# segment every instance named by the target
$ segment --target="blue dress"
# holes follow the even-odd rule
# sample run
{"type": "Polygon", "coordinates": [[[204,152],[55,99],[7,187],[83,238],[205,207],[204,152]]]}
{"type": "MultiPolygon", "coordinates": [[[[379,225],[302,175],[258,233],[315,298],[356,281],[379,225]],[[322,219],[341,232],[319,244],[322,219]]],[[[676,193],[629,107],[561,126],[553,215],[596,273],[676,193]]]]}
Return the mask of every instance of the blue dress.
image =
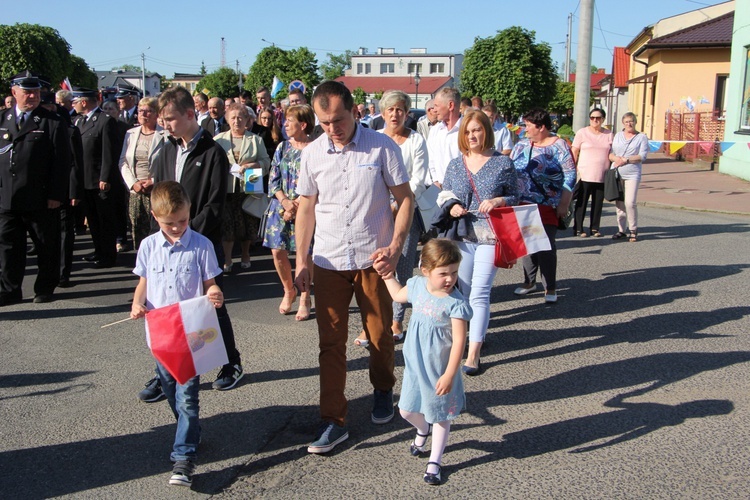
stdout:
{"type": "Polygon", "coordinates": [[[277,148],[271,166],[269,176],[269,195],[270,199],[265,232],[263,240],[263,247],[286,250],[292,252],[296,251],[295,238],[295,225],[293,221],[284,221],[283,216],[284,210],[274,193],[281,190],[291,200],[298,198],[296,190],[299,174],[301,151],[292,147],[289,141],[283,141],[277,148]]]}
{"type": "Polygon", "coordinates": [[[399,408],[410,412],[423,413],[428,423],[433,423],[455,419],[465,407],[465,397],[461,369],[457,370],[450,393],[440,397],[435,394],[437,381],[443,374],[449,361],[452,344],[451,318],[457,318],[469,321],[472,316],[472,310],[468,302],[460,292],[454,288],[450,295],[443,297],[436,297],[427,290],[427,278],[416,275],[407,281],[408,300],[412,305],[412,314],[403,349],[405,365],[399,408]]]}

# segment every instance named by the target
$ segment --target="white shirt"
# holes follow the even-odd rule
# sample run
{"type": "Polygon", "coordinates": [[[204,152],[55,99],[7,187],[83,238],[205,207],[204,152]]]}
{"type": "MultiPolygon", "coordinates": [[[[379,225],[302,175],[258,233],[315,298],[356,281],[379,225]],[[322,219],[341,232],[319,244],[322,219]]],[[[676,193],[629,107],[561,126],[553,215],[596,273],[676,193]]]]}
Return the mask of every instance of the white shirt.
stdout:
{"type": "Polygon", "coordinates": [[[429,157],[429,169],[433,182],[438,182],[442,184],[447,167],[451,160],[460,156],[460,151],[458,145],[458,131],[463,118],[459,118],[454,127],[449,130],[444,122],[440,121],[432,127],[427,140],[428,153],[429,157]]]}
{"type": "Polygon", "coordinates": [[[512,150],[513,144],[511,134],[508,128],[504,125],[499,128],[494,130],[495,147],[496,151],[501,152],[504,150],[512,150]]]}
{"type": "Polygon", "coordinates": [[[314,251],[313,263],[326,269],[341,271],[367,269],[373,265],[370,257],[375,250],[389,245],[393,237],[394,221],[390,206],[390,193],[389,188],[407,183],[409,178],[403,162],[400,148],[387,136],[358,125],[353,138],[342,150],[337,150],[325,133],[302,150],[297,193],[302,196],[317,196],[315,211],[314,251]]]}
{"type": "MultiPolygon", "coordinates": [[[[411,133],[403,143],[399,145],[402,154],[403,162],[410,179],[409,181],[410,187],[417,200],[426,189],[427,184],[431,184],[428,166],[428,155],[426,142],[420,134],[410,129],[406,129],[411,133]]],[[[380,129],[379,133],[385,133],[385,129],[380,129]]]]}

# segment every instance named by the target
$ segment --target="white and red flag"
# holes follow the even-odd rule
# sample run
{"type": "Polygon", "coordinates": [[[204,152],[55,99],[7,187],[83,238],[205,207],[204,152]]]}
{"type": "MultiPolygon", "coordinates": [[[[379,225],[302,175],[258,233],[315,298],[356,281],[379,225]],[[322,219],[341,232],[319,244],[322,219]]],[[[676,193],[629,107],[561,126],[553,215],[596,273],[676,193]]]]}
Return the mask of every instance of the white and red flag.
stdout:
{"type": "Polygon", "coordinates": [[[147,342],[155,358],[165,367],[178,383],[184,384],[191,378],[228,363],[228,357],[219,326],[216,310],[206,295],[149,311],[146,315],[146,332],[147,342]]]}
{"type": "Polygon", "coordinates": [[[508,263],[512,264],[518,259],[527,255],[551,249],[550,243],[541,220],[537,204],[508,207],[494,208],[489,213],[489,221],[502,248],[503,259],[508,263]]]}
{"type": "Polygon", "coordinates": [[[61,90],[65,90],[72,91],[73,89],[68,77],[64,77],[66,78],[60,83],[61,90]]]}

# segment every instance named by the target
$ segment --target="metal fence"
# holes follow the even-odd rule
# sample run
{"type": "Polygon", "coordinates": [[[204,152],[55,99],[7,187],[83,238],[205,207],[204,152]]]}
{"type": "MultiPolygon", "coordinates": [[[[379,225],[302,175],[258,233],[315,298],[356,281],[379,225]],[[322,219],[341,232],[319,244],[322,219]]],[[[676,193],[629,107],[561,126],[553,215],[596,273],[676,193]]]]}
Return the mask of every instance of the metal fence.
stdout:
{"type": "MultiPolygon", "coordinates": [[[[688,143],[674,155],[688,160],[694,160],[698,158],[711,159],[718,153],[718,146],[715,142],[723,140],[725,123],[723,113],[719,111],[710,112],[690,113],[666,112],[664,141],[703,141],[715,143],[713,147],[707,152],[698,143],[688,143]]],[[[665,144],[663,148],[665,153],[669,153],[669,145],[665,144]]]]}

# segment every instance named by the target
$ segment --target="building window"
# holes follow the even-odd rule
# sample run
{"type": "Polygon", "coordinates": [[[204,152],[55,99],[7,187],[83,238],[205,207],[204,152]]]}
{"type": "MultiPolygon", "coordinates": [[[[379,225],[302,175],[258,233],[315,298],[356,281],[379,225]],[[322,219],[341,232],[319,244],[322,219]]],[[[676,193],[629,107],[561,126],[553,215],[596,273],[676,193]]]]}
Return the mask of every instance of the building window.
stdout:
{"type": "Polygon", "coordinates": [[[365,74],[371,74],[371,64],[369,63],[365,63],[365,74]]]}
{"type": "Polygon", "coordinates": [[[430,74],[440,73],[444,73],[445,69],[444,70],[445,66],[444,63],[431,63],[430,66],[430,74]]]}
{"type": "Polygon", "coordinates": [[[395,71],[395,64],[393,63],[381,63],[380,66],[380,74],[394,73],[395,71]]]}
{"type": "Polygon", "coordinates": [[[361,63],[357,63],[357,74],[362,74],[363,70],[363,64],[361,63]]]}
{"type": "Polygon", "coordinates": [[[422,72],[422,64],[420,63],[409,63],[408,66],[408,74],[413,74],[417,73],[422,72]]]}
{"type": "Polygon", "coordinates": [[[745,58],[745,71],[742,89],[743,94],[741,104],[742,108],[740,114],[740,131],[750,133],[750,47],[746,45],[745,49],[746,53],[745,58]]]}
{"type": "Polygon", "coordinates": [[[717,75],[713,109],[716,116],[719,117],[723,117],[726,109],[726,104],[725,104],[727,84],[729,75],[717,75]]]}

